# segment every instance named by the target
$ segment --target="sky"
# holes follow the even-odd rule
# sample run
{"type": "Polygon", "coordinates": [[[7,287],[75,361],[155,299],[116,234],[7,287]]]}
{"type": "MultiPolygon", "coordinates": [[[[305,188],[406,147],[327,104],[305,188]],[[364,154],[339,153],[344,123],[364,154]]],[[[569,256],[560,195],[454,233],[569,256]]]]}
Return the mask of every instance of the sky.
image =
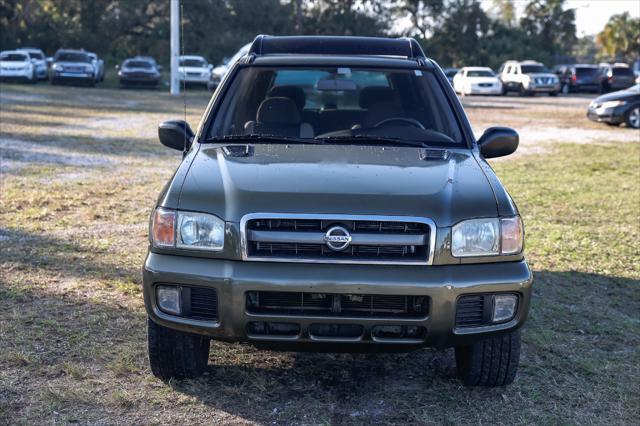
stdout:
{"type": "MultiPolygon", "coordinates": [[[[629,12],[631,16],[636,18],[640,17],[640,0],[566,0],[567,8],[572,8],[576,9],[576,24],[578,36],[589,35],[595,35],[603,29],[609,18],[613,15],[625,12],[629,12]]],[[[523,12],[524,8],[530,0],[514,0],[519,15],[523,12]]],[[[484,8],[487,9],[491,8],[494,0],[481,0],[484,8]]]]}

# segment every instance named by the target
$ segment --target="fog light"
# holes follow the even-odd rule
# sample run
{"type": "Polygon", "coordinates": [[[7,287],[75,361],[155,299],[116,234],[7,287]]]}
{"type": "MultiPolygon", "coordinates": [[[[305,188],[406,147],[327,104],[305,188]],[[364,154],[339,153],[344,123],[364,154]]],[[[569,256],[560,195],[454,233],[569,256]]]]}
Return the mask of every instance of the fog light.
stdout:
{"type": "Polygon", "coordinates": [[[494,295],[493,313],[492,322],[501,322],[509,320],[513,318],[516,311],[518,298],[517,295],[509,294],[505,295],[494,295]]]}
{"type": "Polygon", "coordinates": [[[157,301],[159,308],[163,311],[170,314],[179,315],[181,311],[180,291],[178,287],[174,286],[158,286],[156,289],[157,301]]]}

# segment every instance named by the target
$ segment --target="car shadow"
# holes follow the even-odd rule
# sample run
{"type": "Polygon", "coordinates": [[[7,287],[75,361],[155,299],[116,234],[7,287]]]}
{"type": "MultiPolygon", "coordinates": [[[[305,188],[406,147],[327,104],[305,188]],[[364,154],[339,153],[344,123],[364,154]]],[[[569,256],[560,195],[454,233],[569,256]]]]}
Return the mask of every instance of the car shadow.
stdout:
{"type": "MultiPolygon", "coordinates": [[[[284,353],[258,350],[248,345],[213,342],[209,366],[203,378],[171,382],[172,389],[196,398],[205,404],[252,422],[327,423],[331,424],[384,422],[399,423],[421,423],[420,407],[436,407],[432,421],[445,413],[455,413],[462,406],[476,406],[481,410],[484,404],[499,404],[517,411],[518,392],[539,392],[550,379],[549,373],[540,374],[554,355],[562,354],[563,342],[576,340],[590,334],[608,334],[600,322],[615,320],[615,315],[634,317],[640,309],[640,300],[637,295],[639,280],[613,276],[567,271],[541,271],[535,273],[534,297],[528,323],[524,328],[520,375],[515,384],[500,388],[464,388],[457,379],[453,350],[420,349],[413,352],[394,354],[370,354],[284,353]],[[548,333],[562,335],[563,339],[546,341],[548,333]]],[[[608,372],[596,373],[577,370],[570,372],[596,387],[608,372]]],[[[628,350],[626,338],[622,337],[608,343],[613,349],[628,350]]]]}

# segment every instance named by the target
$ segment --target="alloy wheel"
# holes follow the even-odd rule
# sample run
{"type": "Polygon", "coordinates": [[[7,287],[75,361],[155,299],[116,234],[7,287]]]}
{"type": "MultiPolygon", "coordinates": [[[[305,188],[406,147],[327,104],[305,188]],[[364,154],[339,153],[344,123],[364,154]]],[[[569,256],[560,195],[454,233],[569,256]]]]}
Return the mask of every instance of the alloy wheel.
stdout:
{"type": "Polygon", "coordinates": [[[628,122],[629,126],[633,128],[640,128],[640,106],[638,106],[634,108],[629,112],[628,122]]]}

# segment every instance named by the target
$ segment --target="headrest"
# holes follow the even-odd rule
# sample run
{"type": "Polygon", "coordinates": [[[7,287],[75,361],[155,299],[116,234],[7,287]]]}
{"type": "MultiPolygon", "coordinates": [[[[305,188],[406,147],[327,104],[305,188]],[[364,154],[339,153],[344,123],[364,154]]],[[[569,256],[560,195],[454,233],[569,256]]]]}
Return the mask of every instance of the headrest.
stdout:
{"type": "Polygon", "coordinates": [[[278,97],[282,97],[291,99],[296,105],[299,110],[302,110],[304,107],[306,99],[304,91],[301,87],[292,85],[274,86],[269,92],[268,96],[269,98],[278,97]]]}
{"type": "Polygon", "coordinates": [[[369,109],[373,105],[377,103],[395,102],[397,101],[395,92],[392,88],[388,87],[376,86],[370,86],[362,89],[360,93],[359,100],[359,104],[361,108],[365,109],[369,109]]]}
{"type": "Polygon", "coordinates": [[[256,119],[258,123],[285,124],[300,124],[300,114],[295,104],[291,99],[284,97],[272,97],[264,100],[259,106],[256,119]]]}

